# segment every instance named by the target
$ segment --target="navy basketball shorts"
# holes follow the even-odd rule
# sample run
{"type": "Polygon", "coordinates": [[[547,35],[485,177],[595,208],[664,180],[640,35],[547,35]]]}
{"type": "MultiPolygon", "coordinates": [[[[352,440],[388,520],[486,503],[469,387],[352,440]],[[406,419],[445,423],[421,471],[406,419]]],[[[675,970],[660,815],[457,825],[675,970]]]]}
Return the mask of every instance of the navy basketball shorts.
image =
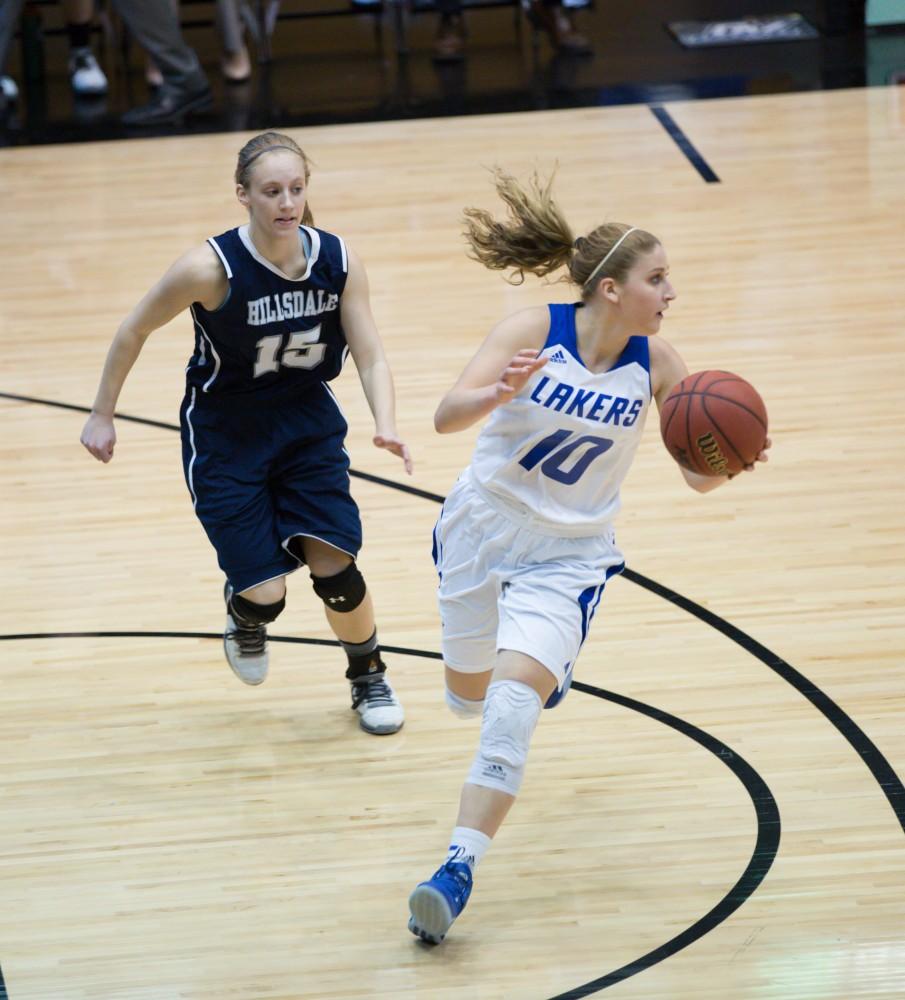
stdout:
{"type": "Polygon", "coordinates": [[[243,397],[209,397],[190,387],[181,407],[182,452],[185,477],[196,513],[217,554],[219,564],[236,593],[293,571],[301,565],[301,550],[289,543],[298,536],[316,538],[355,558],[362,544],[361,516],[349,488],[349,460],[343,444],[348,426],[331,391],[320,383],[281,401],[256,401],[243,397]]]}
{"type": "Polygon", "coordinates": [[[624,569],[624,560],[611,530],[602,535],[564,538],[541,533],[528,525],[513,522],[488,504],[471,485],[468,474],[463,474],[447,497],[434,530],[434,560],[440,577],[438,599],[441,621],[443,659],[447,666],[464,674],[492,670],[496,652],[506,649],[524,653],[541,663],[555,678],[560,691],[583,644],[609,578],[624,569]]]}

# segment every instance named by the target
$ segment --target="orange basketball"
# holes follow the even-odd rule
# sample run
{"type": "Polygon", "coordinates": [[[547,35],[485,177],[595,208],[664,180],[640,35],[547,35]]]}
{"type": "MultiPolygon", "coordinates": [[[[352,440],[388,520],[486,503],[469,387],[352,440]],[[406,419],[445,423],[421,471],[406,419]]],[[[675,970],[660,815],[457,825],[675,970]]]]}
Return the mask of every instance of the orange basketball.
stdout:
{"type": "Polygon", "coordinates": [[[661,435],[669,452],[680,465],[699,474],[713,476],[737,473],[753,462],[766,443],[768,426],[766,409],[761,397],[751,384],[733,373],[716,370],[706,370],[689,375],[676,385],[665,401],[660,416],[661,435]]]}

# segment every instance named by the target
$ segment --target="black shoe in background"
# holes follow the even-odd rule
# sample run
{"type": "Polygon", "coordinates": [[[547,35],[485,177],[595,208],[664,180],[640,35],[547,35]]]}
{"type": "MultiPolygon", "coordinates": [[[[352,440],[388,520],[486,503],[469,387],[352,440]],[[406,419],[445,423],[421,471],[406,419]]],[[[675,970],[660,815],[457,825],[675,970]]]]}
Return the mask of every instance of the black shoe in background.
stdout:
{"type": "Polygon", "coordinates": [[[147,104],[129,110],[121,116],[121,123],[127,126],[147,126],[177,122],[188,114],[209,109],[213,103],[213,97],[209,86],[205,83],[202,87],[187,92],[174,90],[163,85],[147,104]]]}

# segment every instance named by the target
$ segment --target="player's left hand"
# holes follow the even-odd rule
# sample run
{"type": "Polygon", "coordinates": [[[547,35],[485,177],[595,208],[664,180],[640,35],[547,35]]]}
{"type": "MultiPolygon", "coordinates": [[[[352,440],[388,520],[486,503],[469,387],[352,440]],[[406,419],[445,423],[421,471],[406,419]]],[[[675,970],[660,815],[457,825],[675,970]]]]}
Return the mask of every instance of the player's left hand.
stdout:
{"type": "Polygon", "coordinates": [[[411,476],[413,469],[413,465],[409,450],[406,444],[395,435],[377,433],[372,439],[375,446],[389,451],[403,460],[404,466],[407,473],[411,476]]]}
{"type": "MultiPolygon", "coordinates": [[[[767,452],[773,443],[769,437],[765,441],[763,448],[756,457],[754,463],[746,465],[743,471],[753,471],[757,463],[762,462],[767,462],[769,459],[767,452]]],[[[730,476],[729,478],[734,478],[734,476],[730,476]]]]}
{"type": "Polygon", "coordinates": [[[495,387],[499,403],[507,402],[521,391],[536,371],[548,363],[549,357],[540,355],[535,348],[526,348],[518,351],[509,362],[507,366],[500,374],[495,387]]]}

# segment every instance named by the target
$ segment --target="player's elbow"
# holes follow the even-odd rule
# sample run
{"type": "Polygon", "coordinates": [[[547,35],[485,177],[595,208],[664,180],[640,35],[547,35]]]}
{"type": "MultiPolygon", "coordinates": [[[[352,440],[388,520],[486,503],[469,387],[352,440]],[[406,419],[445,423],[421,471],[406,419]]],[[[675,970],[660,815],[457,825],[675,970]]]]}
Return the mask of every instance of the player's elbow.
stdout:
{"type": "Polygon", "coordinates": [[[435,412],[433,421],[435,430],[440,434],[449,433],[455,429],[452,424],[449,418],[444,412],[442,406],[435,412]]]}
{"type": "Polygon", "coordinates": [[[682,469],[683,476],[687,484],[694,490],[699,493],[707,493],[718,487],[725,481],[725,477],[704,476],[688,470],[682,469]]]}
{"type": "Polygon", "coordinates": [[[454,417],[454,409],[450,404],[448,395],[439,404],[435,412],[433,420],[435,430],[441,434],[449,433],[459,429],[454,417]]]}

